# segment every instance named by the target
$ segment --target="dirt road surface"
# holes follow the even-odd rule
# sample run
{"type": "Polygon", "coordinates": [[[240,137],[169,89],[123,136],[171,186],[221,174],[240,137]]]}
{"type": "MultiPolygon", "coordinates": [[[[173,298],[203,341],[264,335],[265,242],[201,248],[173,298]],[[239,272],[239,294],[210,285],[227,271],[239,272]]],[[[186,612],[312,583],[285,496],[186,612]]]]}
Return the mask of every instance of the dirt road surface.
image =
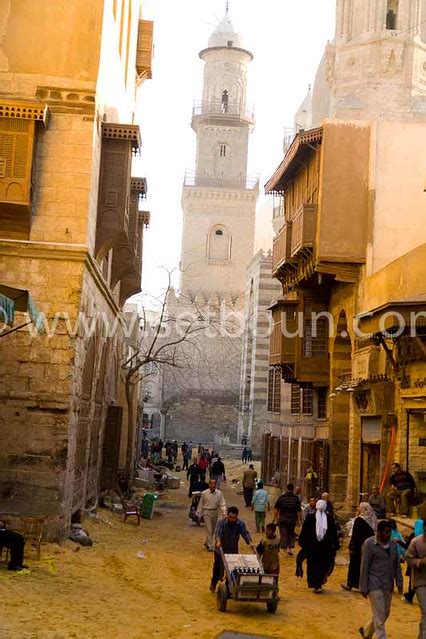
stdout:
{"type": "MultiPolygon", "coordinates": [[[[282,556],[280,582],[280,603],[276,615],[268,614],[264,605],[250,603],[242,604],[230,601],[226,613],[217,612],[215,595],[208,591],[213,557],[203,548],[204,528],[195,526],[188,518],[189,501],[184,473],[180,473],[183,483],[179,490],[171,491],[158,502],[157,513],[151,521],[143,520],[140,528],[132,518],[125,525],[119,517],[106,510],[99,511],[104,521],[86,520],[85,524],[95,541],[93,548],[83,548],[69,541],[61,545],[43,544],[41,561],[36,562],[31,548],[25,558],[32,571],[20,574],[7,572],[5,564],[0,564],[0,639],[99,639],[107,637],[111,639],[179,639],[199,637],[213,639],[225,630],[273,638],[300,639],[336,639],[358,637],[358,628],[370,618],[369,604],[357,593],[345,593],[338,585],[345,580],[346,567],[337,566],[322,595],[316,595],[307,589],[306,581],[294,578],[295,557],[282,556]],[[136,556],[142,550],[146,558],[136,556]]],[[[395,595],[388,630],[388,639],[415,639],[418,631],[419,607],[405,604],[395,595]]],[[[250,530],[254,532],[254,514],[242,506],[241,488],[229,480],[242,475],[242,464],[229,462],[228,482],[224,490],[228,505],[237,505],[250,530]]],[[[261,536],[254,534],[255,542],[261,536]]]]}

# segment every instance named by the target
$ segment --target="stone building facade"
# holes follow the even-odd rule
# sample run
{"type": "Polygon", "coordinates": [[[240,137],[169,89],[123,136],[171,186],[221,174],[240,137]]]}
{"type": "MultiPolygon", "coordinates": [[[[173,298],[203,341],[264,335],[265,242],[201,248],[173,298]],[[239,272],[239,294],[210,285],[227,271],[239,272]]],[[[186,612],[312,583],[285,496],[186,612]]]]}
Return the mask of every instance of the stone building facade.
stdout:
{"type": "Polygon", "coordinates": [[[426,8],[423,0],[336,0],[336,28],[334,41],[327,46],[314,83],[312,99],[312,126],[316,126],[326,117],[349,119],[368,119],[383,116],[387,119],[399,119],[423,122],[426,108],[424,90],[426,79],[426,8]]]}
{"type": "Polygon", "coordinates": [[[185,371],[164,369],[163,412],[165,416],[165,437],[213,442],[216,435],[226,435],[235,442],[238,426],[238,405],[246,266],[253,254],[256,203],[258,195],[258,178],[247,175],[247,160],[249,136],[254,124],[253,113],[246,103],[248,66],[253,56],[244,46],[227,13],[210,38],[207,48],[199,53],[204,65],[203,99],[193,107],[192,127],[197,137],[196,169],[186,173],[182,195],[183,223],[180,293],[169,295],[168,308],[170,313],[182,313],[195,308],[211,318],[209,329],[194,339],[194,349],[185,371]]]}
{"type": "Polygon", "coordinates": [[[126,298],[140,290],[143,229],[149,218],[138,207],[147,190],[145,178],[131,178],[131,159],[141,146],[139,126],[134,123],[135,88],[151,74],[152,23],[140,19],[140,0],[53,3],[7,2],[0,6],[0,275],[1,310],[16,308],[0,338],[0,440],[0,511],[11,518],[27,515],[43,516],[45,538],[58,540],[67,532],[72,514],[95,502],[100,488],[115,482],[120,453],[120,439],[127,446],[124,394],[121,382],[121,369],[126,352],[126,324],[121,310],[126,298]],[[28,323],[28,312],[41,330],[28,323]]]}
{"type": "Polygon", "coordinates": [[[378,483],[385,492],[391,463],[395,459],[412,472],[418,484],[420,494],[425,494],[424,420],[426,404],[422,381],[425,363],[424,312],[425,243],[424,218],[425,205],[424,174],[426,120],[423,58],[425,50],[424,2],[387,2],[370,0],[361,6],[355,2],[337,2],[336,39],[328,46],[312,94],[311,130],[299,132],[288,148],[283,161],[266,187],[269,192],[282,195],[282,216],[273,251],[273,272],[282,284],[283,294],[273,309],[270,363],[287,382],[311,389],[328,388],[327,419],[321,434],[329,449],[328,481],[337,503],[350,509],[378,483]],[[313,335],[313,314],[317,319],[313,335]]]}
{"type": "Polygon", "coordinates": [[[247,440],[256,454],[260,453],[263,433],[267,430],[269,414],[274,410],[274,401],[268,397],[269,354],[270,320],[269,307],[280,292],[280,287],[278,282],[272,278],[272,255],[270,251],[265,254],[261,249],[253,258],[247,269],[246,299],[244,315],[244,333],[243,340],[241,374],[238,441],[247,440]]]}

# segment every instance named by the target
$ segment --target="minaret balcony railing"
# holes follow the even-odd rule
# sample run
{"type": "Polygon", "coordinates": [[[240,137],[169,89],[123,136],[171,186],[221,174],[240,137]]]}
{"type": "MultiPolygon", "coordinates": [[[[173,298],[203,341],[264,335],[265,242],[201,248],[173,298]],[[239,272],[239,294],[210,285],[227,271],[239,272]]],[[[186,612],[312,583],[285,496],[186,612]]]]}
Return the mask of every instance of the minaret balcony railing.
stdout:
{"type": "Polygon", "coordinates": [[[241,174],[235,175],[231,174],[211,175],[196,171],[190,170],[186,170],[184,181],[184,186],[193,187],[223,188],[236,189],[244,189],[253,190],[258,188],[259,184],[259,175],[253,175],[241,174]]]}
{"type": "Polygon", "coordinates": [[[244,119],[252,121],[254,120],[254,109],[243,105],[231,102],[213,101],[202,101],[198,102],[195,102],[193,108],[193,117],[208,115],[221,116],[229,118],[244,119]]]}

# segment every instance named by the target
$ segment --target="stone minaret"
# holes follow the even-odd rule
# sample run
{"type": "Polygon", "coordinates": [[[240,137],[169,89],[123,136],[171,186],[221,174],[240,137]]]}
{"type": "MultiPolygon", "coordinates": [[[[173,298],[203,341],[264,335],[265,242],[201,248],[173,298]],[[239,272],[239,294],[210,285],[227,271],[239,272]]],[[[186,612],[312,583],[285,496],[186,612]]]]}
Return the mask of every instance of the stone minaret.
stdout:
{"type": "Polygon", "coordinates": [[[191,336],[190,343],[182,346],[187,364],[182,369],[172,370],[168,366],[164,371],[162,406],[164,437],[216,445],[237,438],[242,335],[230,328],[243,325],[244,294],[246,287],[246,269],[253,256],[256,200],[258,196],[258,179],[247,176],[247,161],[249,134],[254,124],[253,115],[246,103],[248,66],[253,55],[244,48],[240,36],[235,32],[227,14],[211,36],[207,47],[199,54],[204,64],[204,83],[202,101],[194,105],[192,125],[197,137],[197,151],[195,169],[186,173],[182,202],[184,216],[181,265],[181,295],[176,296],[171,292],[168,297],[168,312],[179,317],[199,308],[212,321],[207,330],[191,336]]]}
{"type": "Polygon", "coordinates": [[[378,117],[389,119],[422,120],[426,119],[426,0],[337,0],[335,40],[328,46],[317,77],[313,101],[313,119],[314,125],[325,116],[356,119],[368,119],[378,117]]]}
{"type": "Polygon", "coordinates": [[[253,254],[255,215],[255,209],[258,192],[258,179],[247,175],[247,162],[249,135],[254,124],[253,113],[246,103],[248,66],[253,56],[243,45],[240,36],[235,32],[227,13],[210,38],[208,47],[199,53],[204,63],[204,81],[202,101],[195,104],[193,111],[192,127],[197,136],[197,149],[195,171],[186,172],[182,201],[184,215],[181,266],[181,288],[184,293],[193,296],[200,294],[207,300],[213,297],[237,299],[244,292],[246,267],[253,254]]]}

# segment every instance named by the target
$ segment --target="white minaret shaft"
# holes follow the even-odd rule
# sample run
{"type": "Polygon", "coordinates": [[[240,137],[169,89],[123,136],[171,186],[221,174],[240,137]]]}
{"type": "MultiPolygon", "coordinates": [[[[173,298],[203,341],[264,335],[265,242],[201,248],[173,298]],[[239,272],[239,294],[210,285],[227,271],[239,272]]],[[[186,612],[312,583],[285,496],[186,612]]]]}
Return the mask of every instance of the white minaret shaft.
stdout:
{"type": "Polygon", "coordinates": [[[208,47],[199,53],[204,63],[204,79],[202,100],[194,105],[192,127],[197,136],[195,170],[186,174],[182,202],[184,217],[181,266],[182,272],[181,287],[184,293],[194,295],[201,293],[208,299],[213,296],[236,298],[244,292],[245,268],[253,253],[255,205],[258,193],[258,185],[256,180],[247,175],[247,165],[249,136],[254,124],[253,113],[247,105],[247,78],[248,66],[253,56],[243,45],[240,37],[235,31],[229,19],[227,4],[226,15],[210,37],[208,47]]]}

